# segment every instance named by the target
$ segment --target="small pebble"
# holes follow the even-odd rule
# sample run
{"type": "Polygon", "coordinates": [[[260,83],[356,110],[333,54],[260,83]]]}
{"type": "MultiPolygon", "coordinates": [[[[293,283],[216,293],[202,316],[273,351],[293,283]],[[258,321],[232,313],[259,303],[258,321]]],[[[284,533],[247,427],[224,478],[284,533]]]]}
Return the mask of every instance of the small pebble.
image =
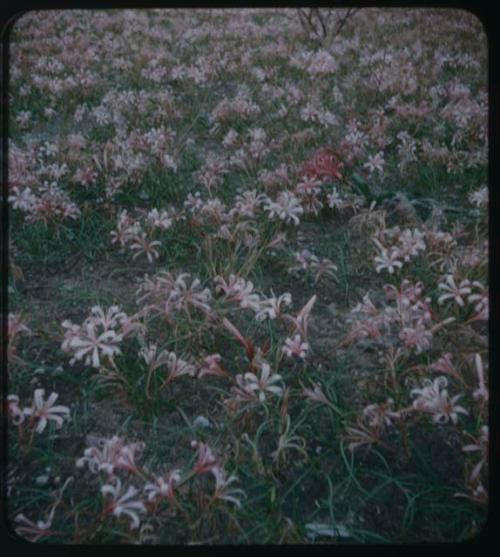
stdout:
{"type": "Polygon", "coordinates": [[[36,485],[40,487],[46,486],[48,484],[49,480],[49,476],[47,475],[39,475],[35,480],[36,485]]]}
{"type": "Polygon", "coordinates": [[[193,423],[194,427],[206,428],[210,428],[210,421],[205,417],[200,415],[196,417],[193,423]]]}

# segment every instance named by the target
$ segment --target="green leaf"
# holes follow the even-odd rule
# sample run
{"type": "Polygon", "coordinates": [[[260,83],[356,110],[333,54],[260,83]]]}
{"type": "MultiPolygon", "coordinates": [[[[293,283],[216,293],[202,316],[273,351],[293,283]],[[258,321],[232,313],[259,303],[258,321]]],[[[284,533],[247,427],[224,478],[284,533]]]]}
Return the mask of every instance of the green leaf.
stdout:
{"type": "Polygon", "coordinates": [[[373,196],[372,195],[369,187],[367,183],[357,174],[353,174],[352,177],[353,182],[353,186],[356,192],[364,196],[367,201],[371,201],[373,196]]]}

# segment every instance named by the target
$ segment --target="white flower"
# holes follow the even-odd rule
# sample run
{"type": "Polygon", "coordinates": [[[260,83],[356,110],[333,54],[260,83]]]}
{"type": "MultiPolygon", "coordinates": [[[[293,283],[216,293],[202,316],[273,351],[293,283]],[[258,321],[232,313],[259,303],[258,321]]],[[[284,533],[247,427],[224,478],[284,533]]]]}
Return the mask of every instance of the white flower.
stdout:
{"type": "Polygon", "coordinates": [[[382,249],[380,255],[375,257],[375,262],[377,263],[376,270],[377,273],[384,269],[388,270],[390,274],[394,273],[395,268],[402,268],[403,264],[399,259],[402,256],[397,248],[393,248],[389,253],[387,249],[382,249]]]}
{"type": "Polygon", "coordinates": [[[476,303],[474,308],[477,313],[477,318],[481,318],[484,320],[488,320],[489,301],[488,288],[483,285],[478,281],[474,281],[472,284],[473,287],[477,287],[480,292],[472,294],[468,296],[468,301],[471,303],[476,303]]]}
{"type": "Polygon", "coordinates": [[[57,428],[61,428],[65,419],[69,419],[70,410],[68,407],[60,405],[53,406],[59,395],[53,392],[45,402],[44,399],[45,389],[35,389],[33,397],[33,403],[31,408],[25,408],[23,412],[27,416],[31,416],[39,420],[36,429],[36,433],[41,433],[47,425],[48,421],[54,421],[57,428]]]}
{"type": "Polygon", "coordinates": [[[239,508],[241,508],[241,500],[236,496],[245,496],[245,492],[241,489],[229,489],[230,484],[237,480],[236,476],[232,475],[227,478],[225,471],[218,466],[211,469],[211,470],[216,482],[215,490],[213,496],[214,499],[224,500],[234,504],[239,508]]]}
{"type": "Polygon", "coordinates": [[[191,364],[185,360],[179,357],[173,352],[168,352],[166,360],[166,366],[168,371],[167,376],[165,383],[169,383],[174,380],[174,379],[183,375],[188,375],[194,377],[196,370],[195,366],[191,364]]]}
{"type": "Polygon", "coordinates": [[[367,168],[371,174],[376,170],[381,174],[383,173],[385,164],[384,155],[382,151],[379,151],[376,155],[368,157],[368,161],[364,164],[364,168],[367,168]]]}
{"type": "Polygon", "coordinates": [[[121,354],[118,344],[123,338],[121,334],[117,334],[114,330],[106,330],[99,335],[96,331],[96,323],[93,321],[87,321],[82,328],[76,328],[67,322],[63,323],[63,326],[69,329],[68,335],[62,345],[62,351],[74,351],[74,360],[80,360],[85,357],[85,364],[98,369],[101,365],[100,357],[105,356],[111,360],[115,354],[121,354]]]}
{"type": "Polygon", "coordinates": [[[158,353],[158,348],[156,344],[151,344],[150,346],[145,346],[139,351],[138,355],[142,357],[148,366],[148,370],[152,372],[168,362],[168,351],[163,350],[158,353]]]}
{"type": "Polygon", "coordinates": [[[309,344],[306,342],[302,342],[301,336],[298,334],[294,336],[293,340],[289,338],[285,339],[285,344],[282,348],[282,352],[283,352],[289,357],[295,356],[304,359],[309,348],[309,344]]]}
{"type": "Polygon", "coordinates": [[[117,306],[111,306],[105,313],[101,306],[94,306],[91,310],[91,318],[94,323],[101,326],[105,329],[112,329],[118,326],[121,321],[127,317],[125,313],[120,311],[120,308],[117,306]]]}
{"type": "Polygon", "coordinates": [[[166,210],[162,210],[161,213],[155,208],[150,211],[147,216],[147,220],[153,228],[158,228],[161,230],[166,230],[170,228],[173,223],[173,219],[166,210]]]}
{"type": "Polygon", "coordinates": [[[159,252],[155,248],[162,245],[160,241],[150,241],[146,236],[145,232],[141,232],[133,238],[133,243],[129,246],[131,250],[136,250],[136,252],[131,259],[135,259],[143,253],[147,256],[149,263],[153,263],[154,260],[159,258],[159,252]]]}
{"type": "Polygon", "coordinates": [[[259,305],[259,308],[256,314],[256,321],[262,321],[268,318],[272,320],[277,318],[281,316],[283,312],[283,308],[291,304],[291,294],[287,293],[284,293],[277,298],[274,296],[268,299],[261,301],[259,305]]]}
{"type": "Polygon", "coordinates": [[[316,260],[311,261],[311,269],[314,273],[315,283],[318,283],[320,277],[324,274],[335,277],[335,272],[339,269],[332,261],[324,257],[321,261],[316,260]]]}
{"type": "Polygon", "coordinates": [[[225,148],[233,147],[236,145],[239,135],[232,127],[226,134],[223,139],[222,143],[225,148]]]}
{"type": "Polygon", "coordinates": [[[268,200],[267,205],[263,208],[269,212],[269,218],[273,218],[276,216],[287,224],[291,222],[295,225],[298,225],[300,221],[299,216],[303,214],[304,211],[297,198],[294,194],[289,191],[285,190],[280,192],[275,202],[268,200]]]}
{"type": "Polygon", "coordinates": [[[231,209],[230,214],[234,215],[235,214],[242,216],[251,218],[254,217],[256,211],[260,208],[266,197],[264,194],[258,194],[256,190],[246,190],[241,195],[237,195],[235,199],[235,205],[233,209],[231,209]]]}
{"type": "Polygon", "coordinates": [[[333,187],[331,192],[327,194],[327,203],[330,208],[342,208],[344,204],[344,201],[339,194],[336,188],[337,187],[333,187]]]}
{"type": "Polygon", "coordinates": [[[488,206],[488,189],[486,185],[483,185],[480,189],[476,191],[471,193],[469,197],[470,202],[475,204],[478,208],[483,208],[488,206]]]}
{"type": "Polygon", "coordinates": [[[464,307],[464,297],[471,293],[470,282],[468,279],[462,280],[457,287],[455,280],[452,274],[446,276],[445,282],[438,284],[438,288],[447,292],[438,298],[438,303],[441,304],[446,300],[451,299],[461,307],[464,307]]]}
{"type": "Polygon", "coordinates": [[[143,501],[132,499],[138,494],[138,490],[134,486],[129,486],[126,492],[122,495],[122,484],[119,478],[114,478],[114,484],[106,484],[101,489],[102,495],[111,495],[112,501],[106,508],[106,512],[111,513],[117,517],[124,515],[128,516],[131,522],[129,526],[133,529],[139,528],[140,523],[139,513],[147,512],[146,511],[143,501]]]}
{"type": "Polygon", "coordinates": [[[188,273],[180,273],[177,277],[168,298],[168,303],[173,305],[176,310],[184,310],[190,318],[189,307],[191,306],[200,310],[206,313],[211,313],[209,302],[211,298],[211,294],[208,288],[203,289],[199,279],[192,280],[189,287],[186,281],[190,276],[188,273]]]}
{"type": "Polygon", "coordinates": [[[247,281],[231,273],[227,283],[222,276],[216,276],[214,280],[217,285],[216,288],[216,292],[224,291],[227,301],[238,302],[241,308],[249,308],[256,311],[259,309],[260,299],[259,295],[254,292],[254,286],[251,281],[247,281]]]}
{"type": "Polygon", "coordinates": [[[295,253],[295,257],[296,265],[290,268],[290,271],[309,270],[314,262],[319,263],[319,259],[307,249],[305,249],[300,252],[295,253]]]}
{"type": "Polygon", "coordinates": [[[398,240],[400,245],[399,251],[403,256],[405,261],[410,261],[410,257],[416,257],[420,251],[424,251],[426,247],[423,234],[420,230],[416,229],[412,231],[406,228],[400,235],[398,240]]]}
{"type": "Polygon", "coordinates": [[[244,386],[245,390],[252,392],[258,393],[258,398],[262,403],[266,398],[266,392],[281,396],[283,393],[283,388],[274,384],[282,382],[281,374],[271,373],[270,365],[262,361],[260,369],[260,377],[253,373],[249,372],[245,373],[243,377],[246,384],[244,386]]]}

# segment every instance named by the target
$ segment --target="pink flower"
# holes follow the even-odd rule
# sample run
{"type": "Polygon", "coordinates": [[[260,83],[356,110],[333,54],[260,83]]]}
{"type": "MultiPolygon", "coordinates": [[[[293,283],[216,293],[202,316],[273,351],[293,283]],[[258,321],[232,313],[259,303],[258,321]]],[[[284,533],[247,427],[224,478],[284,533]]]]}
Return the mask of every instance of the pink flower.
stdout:
{"type": "Polygon", "coordinates": [[[305,176],[300,183],[296,186],[295,191],[297,194],[302,195],[316,194],[320,193],[321,189],[321,181],[316,179],[305,176]]]}
{"type": "Polygon", "coordinates": [[[483,364],[480,354],[476,353],[475,356],[475,365],[478,378],[478,389],[474,390],[473,396],[474,400],[483,402],[487,403],[489,399],[489,393],[488,389],[485,384],[485,380],[483,364]]]}
{"type": "Polygon", "coordinates": [[[319,383],[316,383],[313,389],[304,388],[302,393],[304,397],[308,398],[310,400],[324,404],[330,406],[331,404],[329,400],[328,400],[323,392],[319,383]]]}
{"type": "Polygon", "coordinates": [[[310,299],[305,305],[299,312],[296,317],[289,315],[285,315],[286,318],[293,323],[296,332],[306,341],[308,333],[308,328],[311,317],[311,312],[317,298],[314,294],[310,299]]]}
{"type": "Polygon", "coordinates": [[[102,471],[106,472],[111,477],[116,469],[124,469],[134,473],[138,469],[135,463],[137,456],[145,447],[145,443],[132,443],[128,445],[124,445],[123,440],[116,436],[111,437],[113,438],[103,440],[99,443],[101,446],[101,450],[97,447],[90,447],[84,450],[84,456],[77,460],[76,466],[80,468],[87,464],[91,472],[96,474],[102,471]]]}
{"type": "Polygon", "coordinates": [[[454,275],[447,275],[444,282],[438,284],[438,288],[446,292],[438,298],[438,303],[441,304],[446,300],[451,299],[461,307],[464,307],[465,303],[463,298],[467,295],[471,293],[470,281],[466,279],[460,282],[458,287],[453,276],[454,275]]]}
{"type": "Polygon", "coordinates": [[[14,313],[8,313],[8,324],[7,328],[9,343],[12,343],[18,334],[22,334],[31,335],[32,333],[31,329],[28,328],[24,322],[20,314],[14,313]]]}
{"type": "Polygon", "coordinates": [[[247,217],[252,218],[262,205],[267,197],[263,194],[258,194],[256,190],[248,190],[239,195],[237,195],[235,199],[235,207],[231,211],[231,213],[237,214],[243,217],[247,217]]]}
{"type": "Polygon", "coordinates": [[[184,375],[188,375],[194,378],[196,371],[195,366],[183,359],[179,357],[173,352],[168,352],[166,357],[167,377],[165,381],[164,385],[169,383],[178,377],[184,375]]]}
{"type": "Polygon", "coordinates": [[[462,447],[462,451],[467,452],[481,452],[481,457],[477,464],[474,467],[469,477],[469,482],[474,482],[478,479],[482,469],[488,459],[489,437],[489,427],[486,425],[481,427],[480,431],[480,435],[478,439],[472,444],[467,445],[462,447]]]}
{"type": "Polygon", "coordinates": [[[194,468],[194,473],[201,474],[212,471],[217,465],[216,457],[213,453],[211,448],[207,445],[201,442],[195,441],[191,441],[191,448],[198,448],[198,458],[194,468]]]}
{"type": "Polygon", "coordinates": [[[438,361],[430,365],[430,370],[447,374],[462,382],[463,384],[463,380],[459,373],[451,362],[451,358],[452,354],[448,353],[442,356],[438,361]]]}
{"type": "Polygon", "coordinates": [[[422,351],[430,349],[433,336],[431,331],[425,327],[421,321],[415,323],[413,327],[406,327],[402,329],[399,336],[405,343],[405,345],[411,348],[415,348],[417,354],[421,353],[422,351]]]}
{"type": "Polygon", "coordinates": [[[7,398],[7,411],[14,425],[20,425],[24,420],[25,413],[19,406],[19,397],[16,395],[9,395],[7,398]]]}
{"type": "Polygon", "coordinates": [[[233,324],[226,318],[224,317],[222,321],[222,324],[227,331],[236,339],[240,342],[245,349],[249,359],[253,359],[254,353],[254,348],[253,344],[251,340],[244,337],[237,327],[233,324]]]}
{"type": "Polygon", "coordinates": [[[219,354],[212,354],[202,359],[198,373],[198,378],[202,378],[206,375],[212,375],[225,377],[229,374],[224,370],[219,364],[221,357],[219,354]]]}
{"type": "Polygon", "coordinates": [[[388,284],[384,285],[385,294],[388,301],[395,300],[400,313],[405,308],[409,307],[411,304],[415,304],[420,300],[423,289],[423,285],[420,281],[413,285],[410,281],[404,279],[401,283],[399,290],[392,285],[388,284]]]}
{"type": "Polygon", "coordinates": [[[166,477],[162,477],[154,476],[154,482],[147,482],[144,487],[144,490],[147,494],[149,501],[154,501],[158,502],[161,500],[166,499],[172,501],[175,497],[175,493],[174,491],[175,487],[181,480],[180,470],[176,469],[169,472],[166,477]]]}
{"type": "Polygon", "coordinates": [[[259,308],[260,298],[258,294],[254,292],[254,286],[251,281],[247,281],[231,273],[227,282],[220,276],[216,276],[214,280],[217,285],[216,288],[216,292],[223,291],[228,301],[239,303],[241,308],[248,308],[256,310],[259,308]]]}
{"type": "Polygon", "coordinates": [[[446,423],[450,420],[457,425],[458,418],[458,414],[468,415],[468,412],[462,407],[455,404],[462,395],[455,396],[450,399],[446,390],[447,380],[445,376],[441,376],[432,381],[428,379],[424,380],[423,388],[419,389],[412,389],[411,396],[417,397],[413,404],[413,409],[432,414],[434,423],[446,423]]]}
{"type": "Polygon", "coordinates": [[[406,228],[400,235],[398,241],[400,245],[399,250],[405,261],[410,261],[410,258],[418,256],[419,252],[427,250],[423,234],[417,228],[412,231],[406,228]]]}
{"type": "Polygon", "coordinates": [[[7,355],[9,360],[14,361],[14,360],[21,361],[16,355],[16,346],[19,335],[31,335],[32,331],[26,326],[20,314],[10,313],[9,312],[8,317],[7,333],[8,337],[7,341],[7,355]]]}
{"type": "Polygon", "coordinates": [[[27,518],[24,514],[18,514],[15,518],[15,522],[21,524],[15,528],[17,534],[22,537],[33,543],[37,542],[40,538],[48,536],[52,534],[51,530],[50,530],[52,523],[56,506],[53,506],[47,520],[40,520],[35,523],[27,518]]]}
{"type": "Polygon", "coordinates": [[[371,428],[379,428],[392,425],[392,420],[401,418],[401,413],[391,410],[394,404],[393,399],[389,398],[385,403],[377,404],[372,404],[365,407],[362,414],[365,419],[367,419],[368,423],[371,428]]]}
{"type": "Polygon", "coordinates": [[[366,445],[370,446],[377,443],[380,438],[380,428],[371,429],[365,426],[358,420],[357,428],[351,427],[345,427],[348,434],[348,438],[350,441],[348,448],[350,452],[354,452],[357,448],[366,445]]]}

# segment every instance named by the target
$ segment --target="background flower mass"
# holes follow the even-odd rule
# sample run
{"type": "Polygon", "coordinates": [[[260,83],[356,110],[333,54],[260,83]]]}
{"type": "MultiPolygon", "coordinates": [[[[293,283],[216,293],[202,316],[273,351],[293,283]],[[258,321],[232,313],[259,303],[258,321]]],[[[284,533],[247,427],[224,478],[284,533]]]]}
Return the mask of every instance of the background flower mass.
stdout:
{"type": "Polygon", "coordinates": [[[9,292],[8,338],[9,390],[4,400],[8,419],[8,498],[11,526],[23,538],[41,543],[209,544],[455,541],[471,538],[485,524],[488,500],[488,328],[487,47],[480,21],[466,11],[428,9],[324,9],[292,9],[49,11],[29,13],[17,20],[10,36],[9,99],[9,292]]]}

